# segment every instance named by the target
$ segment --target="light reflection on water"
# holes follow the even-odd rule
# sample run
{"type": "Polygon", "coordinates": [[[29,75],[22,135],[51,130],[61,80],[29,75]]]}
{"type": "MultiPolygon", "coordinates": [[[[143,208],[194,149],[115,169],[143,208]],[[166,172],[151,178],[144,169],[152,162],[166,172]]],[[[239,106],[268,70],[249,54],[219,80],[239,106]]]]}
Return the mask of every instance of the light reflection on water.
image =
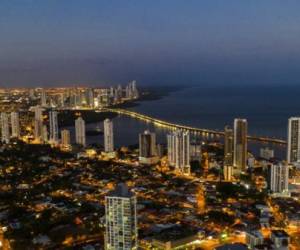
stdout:
{"type": "MultiPolygon", "coordinates": [[[[118,147],[138,144],[138,134],[146,130],[149,130],[156,133],[157,137],[157,143],[166,144],[166,136],[171,130],[164,128],[155,126],[151,123],[148,123],[125,116],[119,115],[113,119],[114,133],[114,138],[115,146],[118,147]]],[[[267,147],[274,148],[276,157],[285,158],[285,147],[269,144],[264,144],[252,142],[248,142],[249,150],[258,156],[260,147],[267,147]]],[[[191,133],[191,137],[195,139],[199,139],[203,141],[223,141],[222,137],[203,136],[192,134],[191,133]]],[[[87,136],[87,140],[88,144],[95,143],[103,145],[103,135],[97,135],[95,136],[87,136]]],[[[98,122],[85,125],[87,130],[93,130],[100,127],[103,132],[103,122],[98,122]]],[[[71,132],[71,136],[73,143],[75,140],[75,136],[74,127],[68,127],[71,132]]]]}

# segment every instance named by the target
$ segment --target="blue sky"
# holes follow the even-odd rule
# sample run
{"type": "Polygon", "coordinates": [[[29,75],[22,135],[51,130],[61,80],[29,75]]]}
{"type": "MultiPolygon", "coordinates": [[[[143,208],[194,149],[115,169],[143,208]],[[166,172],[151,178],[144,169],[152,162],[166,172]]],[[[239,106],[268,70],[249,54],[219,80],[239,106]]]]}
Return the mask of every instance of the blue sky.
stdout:
{"type": "Polygon", "coordinates": [[[89,85],[99,85],[111,83],[123,83],[136,78],[140,84],[293,84],[299,84],[300,75],[300,0],[187,0],[118,0],[0,0],[0,86],[26,86],[89,85]]]}

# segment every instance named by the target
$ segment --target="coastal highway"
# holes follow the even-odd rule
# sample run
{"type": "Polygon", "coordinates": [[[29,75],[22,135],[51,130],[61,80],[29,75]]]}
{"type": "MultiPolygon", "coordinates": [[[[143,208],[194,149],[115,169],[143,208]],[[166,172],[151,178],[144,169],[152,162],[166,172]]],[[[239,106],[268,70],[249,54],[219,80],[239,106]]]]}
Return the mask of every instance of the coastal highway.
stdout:
{"type": "MultiPolygon", "coordinates": [[[[121,115],[125,115],[129,117],[147,122],[153,123],[156,126],[163,127],[172,130],[181,129],[190,131],[190,132],[204,136],[224,136],[224,132],[220,131],[202,128],[198,128],[184,125],[177,124],[165,121],[146,115],[131,111],[125,109],[109,108],[103,108],[97,111],[100,112],[109,112],[116,113],[121,115]]],[[[281,139],[266,137],[261,137],[248,135],[248,140],[253,141],[255,141],[265,143],[269,143],[278,144],[283,146],[286,145],[286,141],[281,139]]]]}

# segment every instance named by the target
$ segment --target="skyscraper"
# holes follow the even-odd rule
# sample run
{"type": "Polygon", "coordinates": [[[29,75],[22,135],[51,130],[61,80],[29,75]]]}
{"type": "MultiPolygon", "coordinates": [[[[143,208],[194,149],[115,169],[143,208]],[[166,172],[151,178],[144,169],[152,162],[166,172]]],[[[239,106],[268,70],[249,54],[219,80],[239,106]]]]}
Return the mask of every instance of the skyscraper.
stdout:
{"type": "Polygon", "coordinates": [[[224,130],[224,166],[233,166],[233,144],[234,146],[233,139],[233,130],[228,126],[226,126],[224,130]]]}
{"type": "Polygon", "coordinates": [[[300,117],[293,117],[288,120],[288,142],[287,155],[287,159],[288,163],[292,163],[299,162],[300,160],[300,117]]]}
{"type": "Polygon", "coordinates": [[[49,139],[51,143],[57,144],[58,142],[58,126],[57,111],[50,111],[49,114],[49,121],[50,133],[50,137],[49,139]]]}
{"type": "Polygon", "coordinates": [[[233,164],[236,169],[236,172],[239,173],[243,171],[245,171],[246,167],[247,159],[247,120],[245,119],[235,119],[234,122],[234,160],[233,164]]]}
{"type": "Polygon", "coordinates": [[[113,132],[113,124],[111,120],[109,119],[105,119],[104,122],[104,142],[105,152],[113,152],[114,150],[113,132]]]}
{"type": "Polygon", "coordinates": [[[45,143],[49,142],[48,134],[48,130],[46,125],[45,124],[41,124],[41,142],[45,143]]]}
{"type": "Polygon", "coordinates": [[[268,167],[268,176],[267,180],[268,184],[268,189],[273,192],[276,193],[281,193],[288,192],[288,183],[289,173],[289,169],[288,165],[280,163],[276,164],[273,164],[268,167]]]}
{"type": "Polygon", "coordinates": [[[69,147],[70,145],[70,131],[66,129],[62,129],[64,130],[61,130],[61,143],[63,147],[69,147]]]}
{"type": "Polygon", "coordinates": [[[41,106],[43,107],[47,107],[47,101],[46,92],[44,88],[42,89],[41,90],[41,106]]]}
{"type": "Polygon", "coordinates": [[[167,137],[168,145],[168,159],[171,166],[175,166],[175,168],[184,174],[190,174],[190,136],[188,131],[177,130],[173,134],[169,134],[167,137]]]}
{"type": "Polygon", "coordinates": [[[1,114],[1,141],[7,143],[11,142],[10,141],[10,134],[9,125],[9,121],[7,113],[3,112],[1,114]]]}
{"type": "Polygon", "coordinates": [[[81,145],[84,146],[86,145],[86,138],[85,125],[85,121],[81,118],[83,117],[78,117],[75,121],[75,129],[76,139],[76,143],[81,145]]]}
{"type": "Polygon", "coordinates": [[[119,184],[114,191],[110,192],[105,198],[106,205],[105,206],[105,217],[106,221],[105,240],[105,250],[136,250],[138,247],[138,233],[137,226],[136,197],[128,188],[125,184],[119,184]]]}
{"type": "Polygon", "coordinates": [[[139,134],[139,157],[140,163],[147,164],[152,164],[157,162],[159,160],[158,159],[156,151],[156,137],[155,133],[152,133],[148,130],[147,130],[143,132],[145,133],[139,134]]]}
{"type": "Polygon", "coordinates": [[[223,166],[223,170],[224,180],[226,181],[230,181],[232,180],[233,172],[233,166],[231,165],[225,165],[223,166]]]}
{"type": "Polygon", "coordinates": [[[12,133],[12,137],[17,138],[21,137],[20,136],[20,130],[19,117],[19,113],[17,112],[11,112],[11,121],[12,133]]]}
{"type": "Polygon", "coordinates": [[[43,109],[39,106],[35,106],[34,109],[34,137],[36,141],[41,142],[43,139],[43,131],[44,133],[43,124],[43,109]]]}

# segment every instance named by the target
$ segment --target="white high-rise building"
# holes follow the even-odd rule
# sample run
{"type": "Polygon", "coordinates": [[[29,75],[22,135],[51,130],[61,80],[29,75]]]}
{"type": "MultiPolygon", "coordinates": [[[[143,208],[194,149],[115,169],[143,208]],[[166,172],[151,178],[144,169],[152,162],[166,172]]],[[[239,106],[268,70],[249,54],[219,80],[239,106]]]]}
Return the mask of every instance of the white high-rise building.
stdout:
{"type": "Polygon", "coordinates": [[[114,150],[113,132],[113,124],[111,120],[109,119],[105,119],[104,122],[104,144],[105,152],[113,152],[114,150]]]}
{"type": "Polygon", "coordinates": [[[239,173],[246,170],[247,158],[247,120],[245,119],[235,119],[234,122],[234,153],[233,164],[236,169],[236,172],[239,173]]]}
{"type": "Polygon", "coordinates": [[[19,113],[17,112],[11,112],[11,121],[12,133],[12,137],[17,138],[21,137],[20,136],[20,128],[19,117],[19,113]]]}
{"type": "Polygon", "coordinates": [[[50,137],[49,139],[51,143],[57,144],[58,142],[58,124],[57,111],[50,111],[49,114],[49,123],[50,133],[50,137]]]}
{"type": "Polygon", "coordinates": [[[270,166],[269,165],[268,172],[268,189],[274,193],[288,193],[288,184],[289,172],[289,168],[287,164],[277,163],[279,164],[274,164],[270,166]]]}
{"type": "Polygon", "coordinates": [[[47,107],[47,101],[46,92],[44,88],[42,89],[41,90],[41,106],[43,107],[47,107]]]}
{"type": "Polygon", "coordinates": [[[43,124],[43,109],[39,106],[35,106],[34,109],[34,137],[36,141],[41,142],[43,139],[43,131],[44,133],[43,124]]]}
{"type": "Polygon", "coordinates": [[[81,145],[84,146],[86,145],[86,136],[85,125],[85,121],[81,118],[83,117],[78,117],[75,121],[75,129],[76,139],[76,143],[81,145]]]}
{"type": "Polygon", "coordinates": [[[190,136],[188,131],[177,130],[173,134],[169,134],[167,137],[168,147],[168,159],[171,166],[175,166],[175,168],[184,174],[190,174],[190,136]]]}
{"type": "Polygon", "coordinates": [[[9,123],[8,114],[4,112],[2,112],[1,115],[1,141],[7,143],[11,142],[10,141],[10,136],[9,123]]]}
{"type": "Polygon", "coordinates": [[[137,216],[136,205],[137,203],[135,194],[128,190],[128,187],[124,184],[119,184],[114,191],[110,192],[105,198],[105,217],[106,221],[105,240],[105,250],[138,250],[138,239],[137,220],[137,216]]]}
{"type": "Polygon", "coordinates": [[[288,138],[287,159],[288,163],[295,163],[300,161],[300,117],[293,117],[288,120],[288,138]]]}
{"type": "Polygon", "coordinates": [[[62,129],[64,130],[61,130],[61,143],[63,147],[69,147],[70,145],[70,131],[66,129],[62,129]]]}

